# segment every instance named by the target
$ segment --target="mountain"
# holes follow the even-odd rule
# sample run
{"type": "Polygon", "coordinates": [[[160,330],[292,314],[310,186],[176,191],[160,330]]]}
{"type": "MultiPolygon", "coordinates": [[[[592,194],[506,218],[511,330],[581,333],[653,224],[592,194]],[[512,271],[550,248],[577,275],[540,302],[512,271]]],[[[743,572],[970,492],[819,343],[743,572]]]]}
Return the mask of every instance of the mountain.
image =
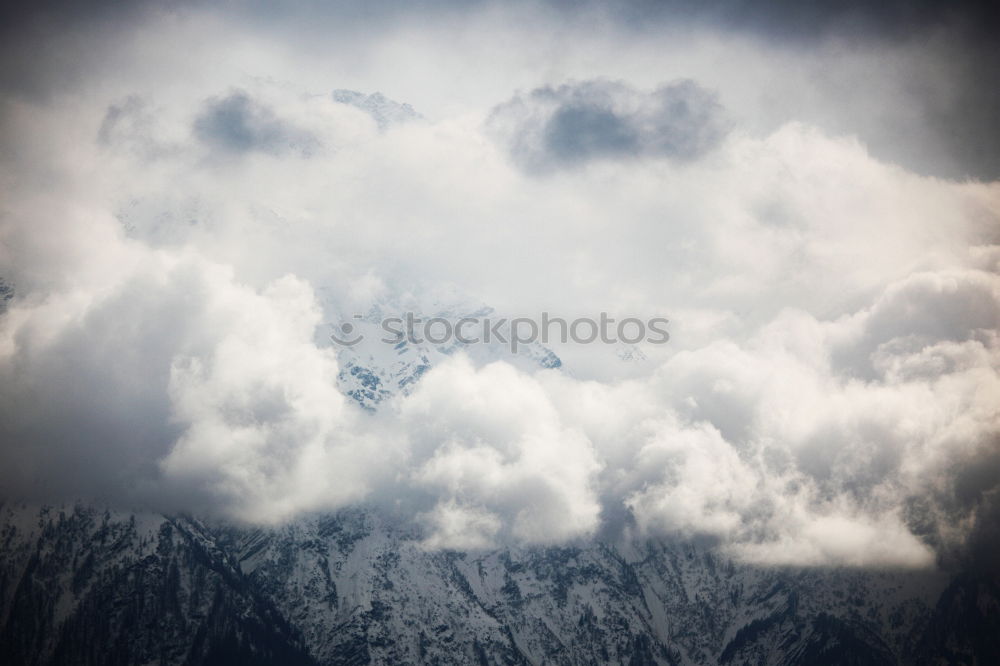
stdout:
{"type": "Polygon", "coordinates": [[[356,91],[344,89],[333,90],[332,98],[335,102],[356,107],[372,117],[380,130],[384,130],[391,125],[404,123],[424,118],[409,104],[397,102],[385,96],[380,92],[376,92],[369,95],[356,91]]]}
{"type": "Polygon", "coordinates": [[[411,527],[372,507],[308,517],[282,527],[261,529],[205,522],[191,517],[115,512],[85,505],[49,507],[7,502],[0,509],[0,663],[13,664],[947,664],[998,664],[998,581],[988,577],[927,572],[762,568],[735,563],[696,543],[664,540],[586,542],[562,547],[504,548],[482,553],[422,550],[411,527]]]}
{"type": "MultiPolygon", "coordinates": [[[[448,664],[800,664],[805,665],[1000,664],[1000,580],[984,575],[915,571],[759,567],[732,561],[697,540],[608,537],[549,547],[510,547],[470,552],[427,550],[413,524],[385,508],[361,506],[331,514],[311,515],[275,528],[257,528],[192,517],[106,509],[93,504],[46,506],[8,501],[0,505],[0,664],[41,666],[106,664],[249,665],[448,664]]],[[[562,368],[561,360],[541,343],[531,343],[511,354],[506,342],[468,345],[423,340],[384,343],[383,319],[411,312],[446,320],[499,318],[492,309],[473,303],[451,301],[428,303],[381,302],[363,315],[334,317],[331,331],[353,343],[338,346],[341,389],[368,410],[413,388],[428,369],[460,349],[480,363],[502,358],[526,368],[562,368]]],[[[639,350],[625,350],[622,361],[634,361],[639,350]]],[[[498,329],[509,339],[509,324],[498,329]]]]}
{"type": "Polygon", "coordinates": [[[364,315],[335,316],[341,323],[331,325],[332,335],[342,342],[336,345],[340,370],[338,381],[340,390],[368,410],[375,410],[380,403],[393,396],[408,394],[430,368],[460,351],[480,364],[502,360],[527,370],[560,368],[563,362],[554,352],[539,342],[532,342],[519,346],[515,352],[510,351],[511,327],[509,319],[498,314],[490,306],[464,301],[449,300],[421,304],[404,301],[382,301],[375,304],[364,315]],[[466,340],[485,338],[484,324],[491,328],[490,341],[464,345],[453,336],[445,337],[446,325],[451,331],[463,318],[469,321],[462,333],[466,340]],[[405,335],[407,314],[413,316],[413,335],[405,335]],[[427,328],[424,323],[438,319],[438,324],[427,328]],[[396,320],[386,328],[382,323],[391,318],[396,320]]]}
{"type": "Polygon", "coordinates": [[[4,505],[0,532],[0,601],[0,664],[315,664],[299,634],[272,602],[251,587],[229,554],[219,550],[203,525],[191,519],[122,514],[81,507],[59,509],[4,505]]]}

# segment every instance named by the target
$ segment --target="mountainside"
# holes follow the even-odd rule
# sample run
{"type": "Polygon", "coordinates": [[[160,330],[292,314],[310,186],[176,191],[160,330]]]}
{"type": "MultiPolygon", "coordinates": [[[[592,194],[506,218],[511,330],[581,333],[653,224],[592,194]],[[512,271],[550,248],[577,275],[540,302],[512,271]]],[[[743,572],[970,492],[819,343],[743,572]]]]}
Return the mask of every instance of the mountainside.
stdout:
{"type": "Polygon", "coordinates": [[[656,540],[588,543],[562,547],[509,548],[486,552],[423,551],[409,529],[376,509],[359,509],[308,518],[273,530],[209,524],[187,517],[116,513],[82,505],[52,508],[6,503],[0,521],[0,662],[7,664],[394,664],[411,663],[464,664],[825,664],[994,663],[1000,657],[997,580],[929,573],[751,568],[725,559],[696,544],[656,540]]]}
{"type": "Polygon", "coordinates": [[[356,107],[371,116],[381,131],[391,125],[404,123],[422,119],[422,117],[410,104],[397,102],[388,98],[378,91],[369,95],[356,91],[344,89],[333,90],[332,98],[335,102],[356,107]]]}
{"type": "Polygon", "coordinates": [[[365,409],[374,411],[384,401],[396,395],[407,395],[428,370],[459,351],[480,363],[502,360],[523,369],[560,368],[563,362],[554,352],[539,342],[522,343],[513,353],[510,348],[512,334],[510,322],[487,305],[453,302],[432,304],[428,314],[413,303],[386,302],[375,304],[365,315],[356,315],[338,326],[330,324],[334,332],[331,338],[341,343],[336,346],[340,368],[338,384],[340,391],[357,402],[365,409]],[[463,344],[452,335],[444,335],[445,331],[452,332],[462,319],[473,325],[459,334],[480,341],[474,344],[463,344]],[[404,318],[407,313],[419,315],[411,331],[407,331],[404,318]],[[485,342],[484,321],[492,337],[485,342]],[[439,325],[427,327],[425,322],[438,320],[439,325]],[[389,317],[395,321],[386,328],[383,324],[389,317]]]}
{"type": "MultiPolygon", "coordinates": [[[[112,511],[85,504],[50,507],[11,502],[0,505],[0,664],[54,664],[633,664],[1000,664],[1000,582],[991,578],[933,572],[768,568],[737,563],[694,541],[616,538],[552,547],[513,547],[477,552],[433,551],[421,547],[421,535],[411,523],[372,506],[306,517],[280,527],[263,529],[204,521],[193,517],[112,511]]],[[[421,307],[411,303],[384,303],[332,330],[355,344],[338,345],[341,390],[369,411],[395,395],[408,393],[428,370],[460,349],[481,364],[499,358],[526,368],[562,368],[560,357],[536,341],[512,354],[504,341],[473,345],[422,340],[385,344],[381,321],[404,312],[427,312],[446,321],[497,317],[491,307],[451,303],[421,307]]],[[[506,324],[496,329],[509,340],[510,326],[506,324]]]]}

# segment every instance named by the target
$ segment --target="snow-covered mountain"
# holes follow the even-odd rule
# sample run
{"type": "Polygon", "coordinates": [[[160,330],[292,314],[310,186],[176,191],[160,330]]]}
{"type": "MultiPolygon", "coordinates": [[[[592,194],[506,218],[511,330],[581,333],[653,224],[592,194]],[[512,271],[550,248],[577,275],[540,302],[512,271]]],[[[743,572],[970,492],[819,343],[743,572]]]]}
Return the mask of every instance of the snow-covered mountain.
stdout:
{"type": "MultiPolygon", "coordinates": [[[[0,505],[0,664],[672,664],[1000,664],[1000,581],[992,577],[934,572],[768,568],[737,563],[696,541],[610,536],[557,547],[509,547],[471,552],[425,549],[416,526],[385,508],[363,507],[304,518],[279,527],[262,529],[183,516],[124,512],[83,504],[50,507],[8,501],[0,505]]],[[[535,342],[511,355],[508,345],[415,342],[383,343],[382,318],[414,311],[450,320],[496,316],[491,309],[470,303],[424,304],[382,302],[360,317],[341,317],[330,328],[358,344],[338,346],[341,389],[368,410],[412,389],[428,369],[461,349],[480,363],[501,358],[528,368],[558,368],[562,363],[552,351],[535,342]]]]}
{"type": "Polygon", "coordinates": [[[86,506],[43,507],[6,502],[0,511],[0,662],[7,664],[742,664],[991,664],[1000,656],[1000,588],[994,578],[921,572],[760,568],[734,563],[693,542],[596,540],[563,547],[507,548],[482,553],[422,550],[408,527],[383,511],[362,508],[309,518],[278,528],[260,529],[211,524],[190,517],[112,512],[86,506]]]}
{"type": "Polygon", "coordinates": [[[383,130],[391,125],[423,119],[422,117],[410,104],[397,102],[378,92],[367,94],[356,91],[344,89],[333,90],[332,98],[335,102],[353,106],[370,115],[375,121],[379,128],[383,130]]]}
{"type": "MultiPolygon", "coordinates": [[[[377,302],[364,315],[338,316],[338,322],[330,324],[330,331],[341,342],[335,345],[340,366],[339,385],[342,392],[370,411],[392,396],[408,394],[430,368],[461,351],[479,364],[501,360],[528,370],[559,368],[563,362],[554,352],[538,341],[522,345],[514,352],[510,351],[511,328],[508,318],[503,317],[488,306],[460,300],[425,304],[397,300],[377,302]],[[443,325],[429,330],[433,340],[425,338],[423,324],[416,325],[412,336],[394,334],[405,331],[404,316],[409,313],[422,322],[438,319],[453,327],[464,318],[477,321],[503,322],[493,327],[497,335],[488,342],[464,344],[453,336],[436,344],[431,341],[443,339],[443,325]],[[381,323],[388,318],[398,319],[387,330],[381,323]]],[[[468,340],[482,333],[481,327],[471,326],[464,334],[468,340]]]]}

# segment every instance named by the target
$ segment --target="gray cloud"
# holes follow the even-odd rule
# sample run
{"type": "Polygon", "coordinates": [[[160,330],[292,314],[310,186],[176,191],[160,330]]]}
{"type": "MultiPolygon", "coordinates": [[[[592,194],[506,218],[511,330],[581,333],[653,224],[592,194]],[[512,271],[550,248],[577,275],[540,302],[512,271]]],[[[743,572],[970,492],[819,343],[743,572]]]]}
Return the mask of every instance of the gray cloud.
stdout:
{"type": "MultiPolygon", "coordinates": [[[[867,0],[849,0],[833,3],[804,3],[793,0],[730,0],[718,3],[705,3],[694,0],[627,0],[614,8],[603,8],[606,13],[639,29],[661,21],[669,21],[681,15],[689,20],[723,25],[733,29],[754,30],[773,38],[810,40],[834,33],[847,31],[865,36],[884,38],[904,38],[915,30],[955,20],[976,21],[978,29],[985,29],[1000,18],[995,5],[987,0],[965,0],[945,4],[932,0],[874,3],[867,0]]],[[[594,6],[600,10],[601,3],[594,2],[594,6]]]]}
{"type": "Polygon", "coordinates": [[[946,462],[946,480],[928,493],[908,497],[904,513],[909,529],[935,548],[940,565],[950,569],[969,569],[1000,574],[1000,561],[996,558],[1000,550],[1000,441],[994,434],[966,453],[946,462]]]}
{"type": "MultiPolygon", "coordinates": [[[[162,23],[162,15],[33,25],[47,37],[34,52],[23,35],[3,69],[44,94],[26,95],[20,84],[5,88],[0,223],[0,275],[17,287],[0,318],[0,488],[5,495],[87,495],[267,523],[360,501],[405,508],[430,547],[474,547],[503,541],[560,542],[599,533],[679,534],[705,540],[748,560],[771,563],[926,566],[933,560],[980,563],[995,546],[998,364],[998,185],[925,178],[886,161],[903,144],[917,147],[903,163],[943,172],[974,163],[961,147],[978,137],[984,159],[995,158],[987,104],[964,110],[954,107],[988,95],[986,67],[955,78],[981,46],[964,49],[948,29],[937,42],[917,44],[938,19],[912,22],[914,44],[879,26],[834,49],[838,29],[811,32],[773,17],[771,32],[705,18],[708,33],[665,40],[653,8],[596,28],[522,6],[482,17],[452,8],[446,20],[405,23],[410,10],[299,5],[298,19],[261,6],[228,22],[208,8],[162,23]],[[673,322],[671,345],[637,364],[604,363],[595,346],[566,355],[566,372],[537,371],[460,358],[427,372],[413,392],[368,415],[335,390],[339,364],[321,335],[335,312],[365,311],[377,294],[418,292],[451,280],[498,308],[667,314],[673,322]],[[351,88],[392,90],[427,112],[428,120],[381,133],[370,119],[330,97],[332,70],[351,88]],[[689,81],[652,88],[673,76],[691,76],[720,91],[727,114],[712,93],[689,81]],[[548,179],[524,178],[524,169],[561,171],[548,179]],[[246,156],[235,169],[215,168],[225,156],[246,156]],[[774,93],[772,113],[760,113],[758,97],[774,93]],[[196,78],[189,71],[208,61],[220,64],[196,78]],[[352,20],[324,23],[341,10],[352,20]],[[355,19],[369,30],[352,38],[355,19]]],[[[343,94],[367,113],[387,100],[343,94]]]]}
{"type": "Polygon", "coordinates": [[[157,134],[157,119],[155,113],[143,99],[137,95],[130,95],[121,101],[110,105],[101,122],[97,135],[97,141],[101,146],[114,150],[127,151],[142,159],[149,160],[164,156],[173,148],[161,141],[157,134]]]}
{"type": "MultiPolygon", "coordinates": [[[[19,288],[0,321],[0,489],[15,496],[88,496],[268,523],[361,501],[405,507],[428,547],[469,548],[504,542],[556,542],[621,531],[702,539],[746,560],[771,563],[919,566],[973,560],[991,541],[993,479],[976,473],[997,445],[995,330],[1000,314],[995,245],[980,245],[997,217],[994,186],[923,179],[874,160],[857,144],[796,123],[764,138],[733,131],[715,146],[713,159],[637,159],[632,144],[587,146],[584,159],[616,159],[614,180],[598,169],[567,169],[559,179],[524,178],[472,120],[415,123],[390,133],[325,96],[307,97],[262,86],[244,94],[251,129],[279,118],[296,127],[329,127],[338,148],[304,161],[287,152],[241,163],[237,178],[203,159],[203,143],[191,140],[189,118],[206,112],[203,94],[191,94],[165,116],[175,118],[186,146],[151,163],[134,151],[115,152],[56,113],[33,138],[41,156],[62,155],[69,136],[79,146],[56,185],[42,178],[12,195],[3,221],[3,271],[19,288]],[[631,378],[591,376],[585,363],[568,361],[569,372],[523,371],[508,363],[457,358],[427,372],[412,392],[367,415],[335,389],[341,365],[317,334],[340,303],[370,304],[376,293],[426,289],[415,278],[462,274],[475,289],[491,288],[472,267],[505,257],[499,296],[536,295],[575,310],[596,290],[624,284],[673,316],[677,343],[631,378]],[[112,212],[138,198],[134,225],[161,224],[159,232],[124,235],[112,212]],[[579,228],[589,229],[570,263],[551,262],[579,228]],[[662,262],[664,247],[687,253],[686,262],[662,262]],[[785,225],[753,212],[783,210],[785,225]],[[386,277],[406,262],[415,267],[395,281],[386,277]],[[207,223],[190,225],[188,208],[207,223]]],[[[548,89],[538,128],[580,99],[625,120],[638,136],[656,137],[677,153],[674,137],[655,128],[679,124],[657,95],[629,94],[627,85],[548,89]]],[[[91,114],[106,145],[132,141],[130,114],[147,117],[147,104],[97,101],[91,114]]],[[[624,310],[631,301],[600,292],[624,310]]]]}
{"type": "Polygon", "coordinates": [[[518,96],[494,110],[488,122],[492,129],[508,146],[514,160],[529,170],[577,166],[593,160],[642,156],[667,158],[682,162],[696,159],[717,145],[728,129],[722,108],[715,95],[692,81],[680,81],[663,86],[649,93],[640,92],[621,82],[593,80],[536,89],[527,94],[518,96]]]}
{"type": "MultiPolygon", "coordinates": [[[[521,15],[520,23],[560,26],[550,34],[598,24],[630,48],[647,41],[655,46],[676,38],[678,33],[716,32],[725,42],[751,40],[813,70],[806,74],[809,85],[823,93],[817,98],[783,91],[783,73],[775,71],[776,80],[761,82],[761,94],[778,96],[769,112],[772,127],[792,119],[806,120],[838,133],[855,132],[878,156],[919,172],[944,177],[1000,178],[1000,134],[993,119],[1000,115],[997,73],[1000,69],[1000,45],[995,38],[1000,19],[997,3],[984,0],[942,3],[933,1],[872,3],[862,0],[832,3],[750,0],[705,3],[692,0],[634,0],[614,3],[592,2],[498,3],[488,0],[473,3],[450,0],[366,4],[291,0],[278,3],[248,2],[227,8],[227,20],[236,26],[262,32],[275,31],[324,42],[359,33],[378,35],[397,26],[422,22],[450,25],[482,14],[521,15]],[[862,70],[844,66],[854,54],[874,52],[862,70]]],[[[198,0],[157,3],[68,2],[56,1],[5,5],[0,81],[10,93],[37,99],[78,84],[89,67],[111,49],[116,36],[148,21],[210,13],[210,8],[198,0]]],[[[594,36],[581,29],[584,43],[594,36]]]]}
{"type": "Polygon", "coordinates": [[[206,101],[205,108],[194,121],[194,131],[199,140],[222,151],[237,154],[253,152],[276,154],[287,152],[296,152],[306,156],[317,147],[317,140],[310,133],[278,118],[271,108],[254,100],[244,91],[235,91],[224,97],[206,101]]]}

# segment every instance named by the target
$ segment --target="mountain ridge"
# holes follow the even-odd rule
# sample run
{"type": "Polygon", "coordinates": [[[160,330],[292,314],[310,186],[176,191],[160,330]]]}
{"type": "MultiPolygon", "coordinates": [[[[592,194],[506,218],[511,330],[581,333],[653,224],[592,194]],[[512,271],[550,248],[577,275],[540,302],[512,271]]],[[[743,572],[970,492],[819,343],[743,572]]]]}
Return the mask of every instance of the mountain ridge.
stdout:
{"type": "Polygon", "coordinates": [[[381,510],[369,507],[307,517],[279,527],[263,528],[202,521],[194,517],[118,512],[83,504],[52,507],[7,502],[0,509],[0,658],[10,664],[162,663],[167,664],[250,663],[312,664],[451,663],[524,664],[831,664],[988,663],[997,653],[997,580],[960,573],[766,568],[743,565],[696,543],[665,539],[586,541],[562,546],[501,548],[477,552],[429,551],[381,510]]]}

